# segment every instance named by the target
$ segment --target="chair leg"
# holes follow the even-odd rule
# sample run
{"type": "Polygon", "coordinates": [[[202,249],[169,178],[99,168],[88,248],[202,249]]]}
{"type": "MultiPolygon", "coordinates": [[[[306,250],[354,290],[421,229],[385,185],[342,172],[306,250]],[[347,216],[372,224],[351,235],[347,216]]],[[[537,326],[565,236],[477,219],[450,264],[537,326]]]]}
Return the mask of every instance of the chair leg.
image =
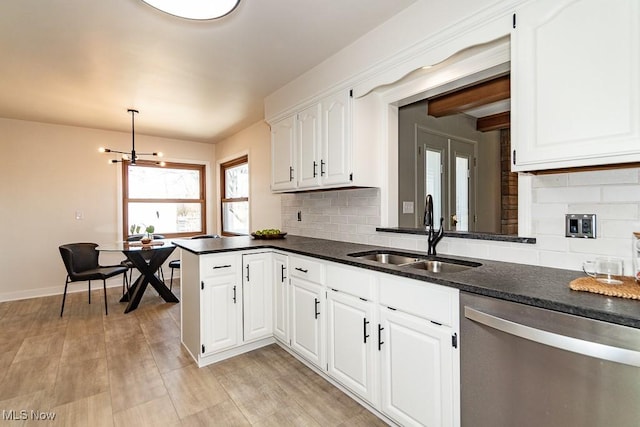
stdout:
{"type": "Polygon", "coordinates": [[[107,295],[106,286],[106,279],[103,279],[103,287],[104,295],[105,311],[105,315],[108,315],[107,295]]]}
{"type": "Polygon", "coordinates": [[[174,269],[172,266],[171,271],[170,286],[170,290],[172,290],[172,286],[174,273],[174,269]]]}
{"type": "Polygon", "coordinates": [[[88,284],[88,303],[91,304],[91,282],[89,279],[88,284]]]}
{"type": "Polygon", "coordinates": [[[64,316],[63,315],[64,308],[66,297],[67,289],[69,281],[68,280],[68,275],[65,281],[65,288],[64,288],[62,304],[61,308],[60,317],[64,316]]]}

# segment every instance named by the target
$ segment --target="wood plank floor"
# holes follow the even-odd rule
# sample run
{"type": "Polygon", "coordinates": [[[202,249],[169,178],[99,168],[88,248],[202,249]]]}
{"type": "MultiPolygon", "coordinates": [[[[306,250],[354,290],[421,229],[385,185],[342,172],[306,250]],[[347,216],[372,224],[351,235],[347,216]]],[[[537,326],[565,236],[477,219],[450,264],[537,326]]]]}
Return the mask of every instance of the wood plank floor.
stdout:
{"type": "MultiPolygon", "coordinates": [[[[164,303],[153,290],[147,290],[139,309],[124,315],[124,304],[120,303],[121,289],[108,288],[109,315],[105,317],[102,289],[92,291],[92,304],[87,304],[87,291],[68,295],[63,318],[59,316],[61,296],[47,297],[0,303],[0,425],[121,426],[384,426],[384,423],[278,346],[273,345],[203,368],[198,368],[180,344],[180,305],[164,303]],[[55,413],[54,421],[41,421],[49,413],[55,413]]],[[[173,290],[179,297],[179,285],[173,290]]]]}

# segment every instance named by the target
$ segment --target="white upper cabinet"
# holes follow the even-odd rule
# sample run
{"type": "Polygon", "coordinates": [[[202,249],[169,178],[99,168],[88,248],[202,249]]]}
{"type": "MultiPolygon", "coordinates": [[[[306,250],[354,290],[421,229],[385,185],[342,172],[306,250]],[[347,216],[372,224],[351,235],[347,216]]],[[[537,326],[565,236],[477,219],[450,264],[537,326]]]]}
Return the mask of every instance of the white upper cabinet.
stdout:
{"type": "Polygon", "coordinates": [[[519,171],[620,163],[640,161],[640,3],[636,0],[539,0],[526,5],[516,12],[512,34],[512,170],[519,171]]]}
{"type": "Polygon", "coordinates": [[[359,140],[354,137],[354,123],[357,119],[362,125],[370,129],[370,115],[354,115],[353,100],[348,90],[342,90],[325,96],[293,114],[271,124],[272,148],[272,183],[271,188],[273,192],[294,191],[351,186],[378,186],[378,174],[376,174],[377,150],[376,139],[370,137],[370,130],[358,132],[359,140]]]}
{"type": "Polygon", "coordinates": [[[323,99],[321,103],[322,142],[320,156],[320,173],[322,184],[329,185],[350,183],[351,149],[350,121],[351,116],[349,92],[343,91],[323,99]]]}
{"type": "Polygon", "coordinates": [[[297,182],[295,175],[297,171],[294,169],[296,152],[295,147],[296,137],[295,139],[296,126],[295,115],[281,120],[271,126],[271,144],[272,178],[271,187],[272,191],[282,191],[295,189],[297,182]]]}
{"type": "Polygon", "coordinates": [[[298,149],[298,153],[297,157],[299,170],[298,179],[298,188],[304,188],[320,186],[321,178],[320,170],[321,166],[319,157],[321,141],[320,124],[320,105],[316,104],[298,113],[297,118],[297,129],[296,133],[298,149]]]}

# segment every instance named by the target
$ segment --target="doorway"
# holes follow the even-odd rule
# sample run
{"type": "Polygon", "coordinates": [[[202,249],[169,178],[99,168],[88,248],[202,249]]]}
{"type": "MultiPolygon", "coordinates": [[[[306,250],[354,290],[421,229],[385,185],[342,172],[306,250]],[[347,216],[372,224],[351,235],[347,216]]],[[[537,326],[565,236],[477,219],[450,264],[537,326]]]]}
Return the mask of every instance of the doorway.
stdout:
{"type": "MultiPolygon", "coordinates": [[[[476,141],[465,140],[434,132],[421,127],[416,127],[416,148],[417,172],[417,200],[424,200],[427,194],[433,195],[435,227],[439,228],[439,218],[444,218],[443,227],[449,231],[475,231],[476,219],[476,169],[477,147],[476,141]]],[[[422,226],[425,212],[424,204],[417,209],[416,227],[422,226]]]]}

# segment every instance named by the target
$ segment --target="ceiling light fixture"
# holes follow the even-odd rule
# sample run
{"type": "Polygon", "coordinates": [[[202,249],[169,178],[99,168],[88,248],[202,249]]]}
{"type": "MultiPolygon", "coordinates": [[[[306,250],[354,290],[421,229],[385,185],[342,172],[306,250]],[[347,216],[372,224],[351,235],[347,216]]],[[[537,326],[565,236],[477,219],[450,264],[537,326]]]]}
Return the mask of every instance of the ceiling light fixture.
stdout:
{"type": "Polygon", "coordinates": [[[232,12],[239,4],[240,0],[182,0],[178,1],[174,0],[141,0],[149,5],[163,12],[180,17],[195,20],[208,20],[220,18],[232,12]]]}
{"type": "MultiPolygon", "coordinates": [[[[134,121],[135,114],[139,113],[139,111],[134,109],[128,109],[127,111],[131,114],[132,126],[132,148],[130,153],[111,149],[102,147],[97,150],[102,153],[117,153],[122,155],[121,159],[113,159],[108,161],[108,163],[117,163],[126,161],[130,161],[130,165],[136,165],[136,161],[139,159],[138,156],[150,156],[163,157],[163,152],[143,153],[137,153],[135,150],[135,119],[134,121]]],[[[155,163],[161,166],[165,166],[165,161],[160,161],[155,163]]]]}

